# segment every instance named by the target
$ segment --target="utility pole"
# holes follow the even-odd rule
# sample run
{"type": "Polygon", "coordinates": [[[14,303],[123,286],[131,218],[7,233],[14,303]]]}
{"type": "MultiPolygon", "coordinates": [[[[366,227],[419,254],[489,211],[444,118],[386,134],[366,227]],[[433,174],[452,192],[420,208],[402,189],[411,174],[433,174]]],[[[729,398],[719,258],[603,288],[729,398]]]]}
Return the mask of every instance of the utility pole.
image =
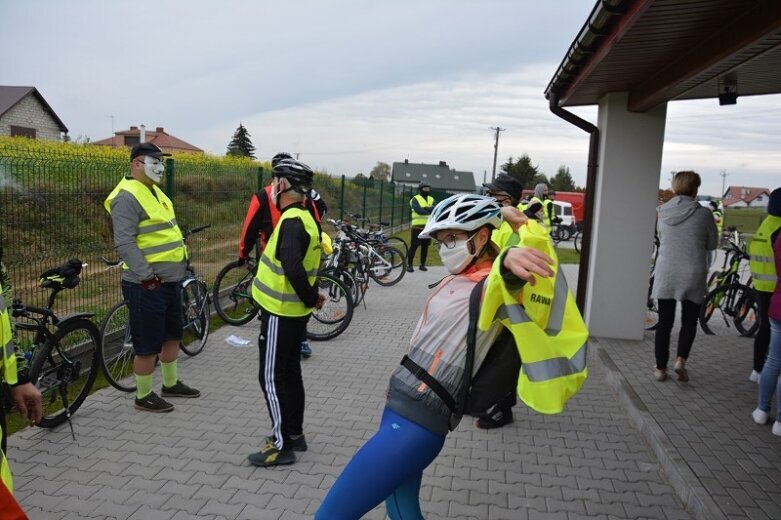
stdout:
{"type": "Polygon", "coordinates": [[[729,175],[725,169],[722,169],[719,175],[722,177],[722,188],[720,196],[720,198],[723,198],[725,191],[725,177],[729,175]]]}
{"type": "Polygon", "coordinates": [[[506,129],[498,127],[491,127],[495,132],[495,144],[494,148],[495,148],[493,161],[492,176],[492,181],[495,180],[496,172],[495,174],[496,167],[498,148],[499,133],[506,130],[506,129]]]}

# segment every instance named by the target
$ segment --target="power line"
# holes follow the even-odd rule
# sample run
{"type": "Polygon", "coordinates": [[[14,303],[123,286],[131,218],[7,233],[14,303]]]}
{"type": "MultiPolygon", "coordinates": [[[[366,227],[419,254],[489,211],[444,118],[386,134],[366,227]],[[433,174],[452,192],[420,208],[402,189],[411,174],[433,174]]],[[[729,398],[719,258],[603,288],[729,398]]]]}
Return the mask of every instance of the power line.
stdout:
{"type": "Polygon", "coordinates": [[[493,163],[492,174],[492,181],[495,180],[496,173],[495,175],[497,157],[499,136],[500,132],[505,131],[506,129],[498,127],[491,127],[492,130],[495,130],[495,139],[493,163]]]}
{"type": "Polygon", "coordinates": [[[722,169],[719,175],[722,177],[722,184],[721,197],[723,197],[725,192],[725,177],[729,175],[725,169],[722,169]]]}

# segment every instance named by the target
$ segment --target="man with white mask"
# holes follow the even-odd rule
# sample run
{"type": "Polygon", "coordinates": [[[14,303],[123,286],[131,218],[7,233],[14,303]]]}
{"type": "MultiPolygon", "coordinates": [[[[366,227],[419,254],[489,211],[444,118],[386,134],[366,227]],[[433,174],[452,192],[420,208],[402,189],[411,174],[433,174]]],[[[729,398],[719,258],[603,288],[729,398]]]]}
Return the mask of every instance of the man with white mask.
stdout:
{"type": "Polygon", "coordinates": [[[140,143],[131,148],[131,174],[121,180],[103,203],[112,218],[115,248],[123,259],[122,291],[128,305],[132,338],[135,354],[133,368],[137,387],[135,407],[140,410],[154,412],[171,412],[175,407],[162,397],[197,398],[201,392],[186,385],[179,379],[177,360],[183,329],[181,282],[185,275],[187,253],[181,232],[177,224],[172,202],[159,187],[165,170],[162,157],[171,156],[152,143],[140,143]],[[152,377],[157,357],[160,361],[163,382],[160,397],[152,389],[152,377]]]}

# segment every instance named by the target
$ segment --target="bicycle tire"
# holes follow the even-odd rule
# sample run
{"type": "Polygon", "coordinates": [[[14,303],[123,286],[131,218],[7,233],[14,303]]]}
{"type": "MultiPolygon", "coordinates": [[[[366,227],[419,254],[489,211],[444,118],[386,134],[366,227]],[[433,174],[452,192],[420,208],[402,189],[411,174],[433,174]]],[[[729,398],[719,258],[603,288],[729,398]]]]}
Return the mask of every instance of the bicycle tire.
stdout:
{"type": "Polygon", "coordinates": [[[28,373],[30,380],[42,394],[43,417],[38,426],[45,428],[53,428],[65,422],[69,415],[73,416],[89,394],[99,370],[99,358],[100,334],[96,326],[89,319],[77,319],[66,323],[55,331],[52,337],[48,339],[34,358],[28,373]],[[67,407],[63,400],[60,391],[63,384],[68,402],[67,407]],[[82,382],[80,387],[69,388],[78,381],[82,382]],[[84,363],[89,362],[89,367],[85,369],[84,363]]]}
{"type": "Polygon", "coordinates": [[[572,234],[572,233],[569,227],[559,227],[559,228],[558,232],[560,241],[567,241],[571,238],[572,234]]]}
{"type": "Polygon", "coordinates": [[[347,287],[354,302],[356,302],[358,298],[360,289],[352,274],[348,271],[340,267],[338,268],[329,268],[322,270],[320,274],[327,274],[338,279],[347,287]]]}
{"type": "Polygon", "coordinates": [[[745,288],[742,294],[736,303],[736,311],[733,321],[738,332],[744,337],[751,337],[755,336],[759,329],[761,322],[761,315],[759,311],[759,296],[754,289],[748,286],[744,286],[745,288]]]}
{"type": "Polygon", "coordinates": [[[574,236],[573,241],[575,250],[579,253],[581,252],[582,242],[582,232],[577,232],[574,236]]]}
{"type": "Polygon", "coordinates": [[[326,273],[318,274],[317,284],[319,293],[324,295],[326,299],[321,309],[314,309],[307,325],[307,339],[314,341],[326,341],[337,337],[347,329],[351,322],[355,305],[349,291],[339,279],[326,273]]]}
{"type": "Polygon", "coordinates": [[[183,336],[179,348],[186,354],[190,356],[198,355],[203,349],[207,341],[210,329],[208,292],[204,283],[198,280],[193,279],[185,281],[182,290],[183,336]]]}
{"type": "Polygon", "coordinates": [[[135,392],[136,388],[135,376],[133,378],[133,362],[135,354],[130,333],[129,322],[129,310],[126,300],[114,306],[106,315],[100,325],[101,341],[101,365],[104,375],[111,386],[123,392],[135,392]]]}
{"type": "Polygon", "coordinates": [[[395,236],[387,238],[387,245],[395,248],[402,252],[405,259],[409,250],[409,246],[403,238],[395,236]]]}
{"type": "Polygon", "coordinates": [[[371,258],[371,264],[369,267],[369,276],[377,283],[382,286],[392,286],[396,284],[403,278],[406,273],[405,262],[405,257],[399,249],[388,246],[376,249],[376,253],[381,257],[383,261],[388,263],[390,267],[382,265],[378,265],[379,260],[373,256],[371,258]]]}
{"type": "Polygon", "coordinates": [[[216,312],[224,322],[238,327],[251,321],[259,313],[259,308],[252,297],[251,290],[254,275],[243,262],[237,260],[224,266],[215,279],[212,298],[216,312]]]}
{"type": "MultiPolygon", "coordinates": [[[[754,291],[743,284],[735,283],[721,285],[707,294],[701,306],[699,318],[701,328],[705,334],[712,335],[716,335],[731,327],[731,324],[737,326],[735,322],[735,309],[742,296],[746,291],[754,291]],[[714,319],[714,317],[720,317],[725,327],[719,326],[714,319]]],[[[739,320],[744,321],[745,316],[739,320]]]]}

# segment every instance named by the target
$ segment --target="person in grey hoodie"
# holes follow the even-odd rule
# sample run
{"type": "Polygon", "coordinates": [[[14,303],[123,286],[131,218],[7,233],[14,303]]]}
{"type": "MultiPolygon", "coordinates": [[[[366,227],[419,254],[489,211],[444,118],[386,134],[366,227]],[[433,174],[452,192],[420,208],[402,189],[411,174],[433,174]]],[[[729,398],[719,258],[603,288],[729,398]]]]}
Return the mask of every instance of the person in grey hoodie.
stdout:
{"type": "Polygon", "coordinates": [[[686,363],[695,337],[700,306],[706,293],[707,253],[717,247],[717,229],[710,211],[695,200],[701,182],[698,174],[692,171],[679,171],[673,177],[672,188],[676,196],[658,208],[657,231],[660,241],[655,269],[655,276],[652,297],[658,300],[659,318],[655,336],[656,380],[663,381],[667,378],[667,367],[671,332],[675,318],[676,301],[680,301],[682,308],[681,326],[678,340],[677,357],[674,369],[680,382],[686,382],[689,378],[686,363]]]}

